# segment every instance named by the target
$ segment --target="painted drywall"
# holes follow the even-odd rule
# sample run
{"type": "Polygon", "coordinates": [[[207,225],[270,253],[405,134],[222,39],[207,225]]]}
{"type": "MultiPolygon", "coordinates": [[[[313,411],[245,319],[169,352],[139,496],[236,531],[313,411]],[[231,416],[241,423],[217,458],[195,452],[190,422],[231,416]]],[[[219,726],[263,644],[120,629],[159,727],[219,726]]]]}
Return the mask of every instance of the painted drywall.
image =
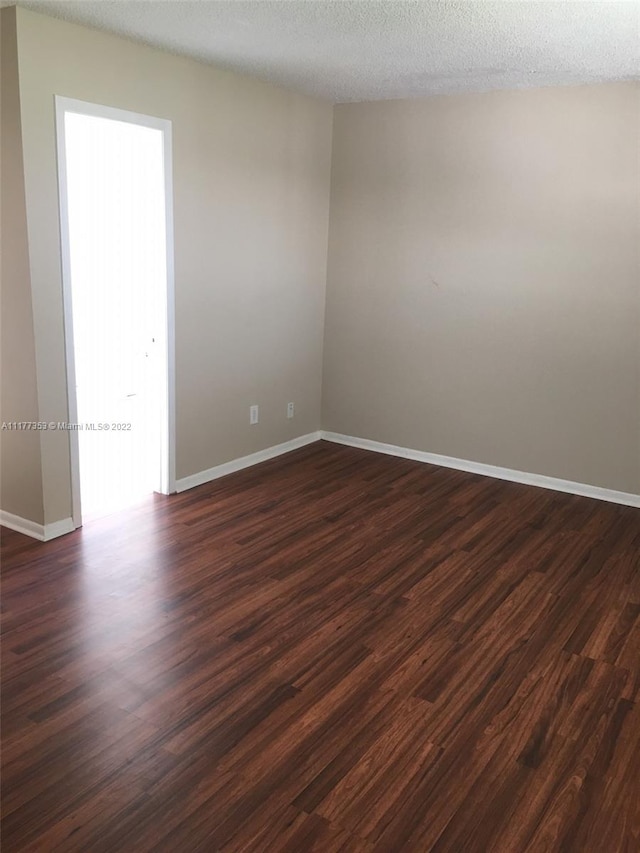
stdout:
{"type": "Polygon", "coordinates": [[[323,426],[326,430],[420,450],[635,493],[640,492],[640,87],[634,83],[453,96],[335,107],[323,388],[323,426]]]}
{"type": "MultiPolygon", "coordinates": [[[[19,97],[15,7],[0,10],[1,78],[0,105],[0,277],[1,346],[0,355],[0,421],[5,422],[38,422],[38,413],[35,348],[29,271],[19,97]]],[[[14,430],[7,428],[0,431],[0,505],[4,511],[42,525],[44,520],[40,442],[40,433],[34,430],[14,430]]]]}
{"type": "MultiPolygon", "coordinates": [[[[327,103],[20,8],[17,12],[21,107],[30,269],[32,283],[40,420],[64,421],[67,417],[54,113],[54,95],[62,95],[168,119],[173,122],[176,337],[176,477],[182,478],[313,431],[319,427],[331,151],[332,107],[327,103]],[[249,404],[260,404],[260,425],[249,426],[249,404]],[[295,401],[296,418],[286,419],[286,402],[295,401]]],[[[71,515],[68,435],[49,431],[41,437],[45,518],[47,524],[71,515]]]]}
{"type": "MultiPolygon", "coordinates": [[[[40,421],[67,420],[53,97],[56,93],[173,120],[176,272],[177,473],[180,480],[311,432],[320,426],[320,388],[324,429],[420,450],[630,492],[640,492],[640,459],[639,110],[638,85],[621,84],[470,95],[336,107],[324,364],[322,351],[333,112],[329,104],[19,8],[16,29],[3,43],[3,211],[11,211],[3,238],[3,357],[3,411],[40,421]],[[248,405],[262,406],[259,427],[248,425],[248,405]],[[285,415],[287,401],[296,401],[296,418],[290,422],[285,415]]],[[[61,432],[4,436],[2,509],[37,523],[52,524],[71,515],[68,436],[61,432]]],[[[3,26],[16,12],[4,9],[3,26]]]]}

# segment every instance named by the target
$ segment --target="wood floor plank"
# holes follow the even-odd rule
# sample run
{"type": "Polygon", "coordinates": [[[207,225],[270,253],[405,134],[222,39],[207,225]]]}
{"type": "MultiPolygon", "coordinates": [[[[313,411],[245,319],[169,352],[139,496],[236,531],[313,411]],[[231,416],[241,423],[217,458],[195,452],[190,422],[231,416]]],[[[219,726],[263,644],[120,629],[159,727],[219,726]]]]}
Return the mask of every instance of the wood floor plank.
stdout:
{"type": "Polygon", "coordinates": [[[142,853],[159,851],[335,853],[639,853],[640,834],[640,510],[320,442],[178,495],[150,497],[135,508],[93,521],[80,530],[45,544],[2,530],[2,842],[5,853],[58,850],[64,853],[142,853]]]}

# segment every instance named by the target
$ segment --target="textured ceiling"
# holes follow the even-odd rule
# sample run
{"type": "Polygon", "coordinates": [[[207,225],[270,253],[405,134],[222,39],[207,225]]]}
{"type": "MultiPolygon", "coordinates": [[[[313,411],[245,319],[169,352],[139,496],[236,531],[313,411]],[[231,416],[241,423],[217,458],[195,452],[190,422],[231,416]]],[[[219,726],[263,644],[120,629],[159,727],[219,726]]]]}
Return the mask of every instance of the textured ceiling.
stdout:
{"type": "Polygon", "coordinates": [[[272,82],[338,102],[399,98],[444,93],[605,81],[640,76],[640,0],[600,2],[596,0],[466,0],[457,3],[452,0],[283,0],[234,0],[193,0],[189,2],[121,0],[63,0],[20,0],[19,5],[111,32],[222,67],[252,74],[272,82]]]}

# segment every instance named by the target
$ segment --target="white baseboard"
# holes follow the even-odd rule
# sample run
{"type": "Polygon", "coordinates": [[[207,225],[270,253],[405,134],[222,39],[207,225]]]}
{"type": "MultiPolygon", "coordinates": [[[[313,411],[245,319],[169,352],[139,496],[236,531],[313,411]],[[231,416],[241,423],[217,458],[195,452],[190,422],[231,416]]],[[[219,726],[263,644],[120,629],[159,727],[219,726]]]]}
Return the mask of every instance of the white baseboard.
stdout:
{"type": "Polygon", "coordinates": [[[69,517],[65,519],[45,525],[45,542],[50,540],[74,531],[76,528],[73,518],[69,517]]]}
{"type": "Polygon", "coordinates": [[[41,541],[45,542],[66,534],[75,530],[75,526],[72,519],[68,518],[55,522],[46,525],[40,524],[5,511],[0,510],[0,525],[4,526],[10,529],[41,541]]]}
{"type": "Polygon", "coordinates": [[[41,541],[45,541],[45,529],[44,525],[32,521],[2,510],[0,510],[0,524],[10,529],[41,541]]]}
{"type": "Polygon", "coordinates": [[[499,479],[548,489],[634,507],[640,507],[640,495],[618,491],[581,483],[569,481],[549,476],[525,472],[411,449],[361,438],[330,432],[322,431],[321,438],[326,441],[449,468],[488,476],[499,479]]]}
{"type": "MultiPolygon", "coordinates": [[[[322,439],[330,442],[440,466],[533,486],[640,508],[640,495],[618,491],[543,475],[536,474],[455,458],[327,431],[316,431],[243,457],[222,464],[176,481],[176,491],[181,492],[287,453],[322,439]]],[[[45,525],[39,524],[0,509],[0,525],[41,541],[46,542],[76,530],[72,517],[45,525]]]]}
{"type": "Polygon", "coordinates": [[[181,492],[206,483],[284,454],[320,440],[321,434],[319,430],[237,459],[232,460],[209,469],[180,479],[176,481],[176,491],[181,492]]]}

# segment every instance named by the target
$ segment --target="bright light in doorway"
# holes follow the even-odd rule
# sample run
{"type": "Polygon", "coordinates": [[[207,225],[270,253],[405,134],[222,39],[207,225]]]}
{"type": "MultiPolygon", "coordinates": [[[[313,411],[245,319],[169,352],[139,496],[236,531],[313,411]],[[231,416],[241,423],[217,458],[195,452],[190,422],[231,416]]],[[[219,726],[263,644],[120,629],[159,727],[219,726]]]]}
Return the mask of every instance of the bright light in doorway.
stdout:
{"type": "Polygon", "coordinates": [[[122,508],[158,487],[160,463],[160,402],[162,391],[166,265],[163,144],[162,131],[135,124],[69,112],[65,114],[65,135],[72,302],[78,421],[97,428],[79,430],[81,496],[83,515],[122,508]]]}

